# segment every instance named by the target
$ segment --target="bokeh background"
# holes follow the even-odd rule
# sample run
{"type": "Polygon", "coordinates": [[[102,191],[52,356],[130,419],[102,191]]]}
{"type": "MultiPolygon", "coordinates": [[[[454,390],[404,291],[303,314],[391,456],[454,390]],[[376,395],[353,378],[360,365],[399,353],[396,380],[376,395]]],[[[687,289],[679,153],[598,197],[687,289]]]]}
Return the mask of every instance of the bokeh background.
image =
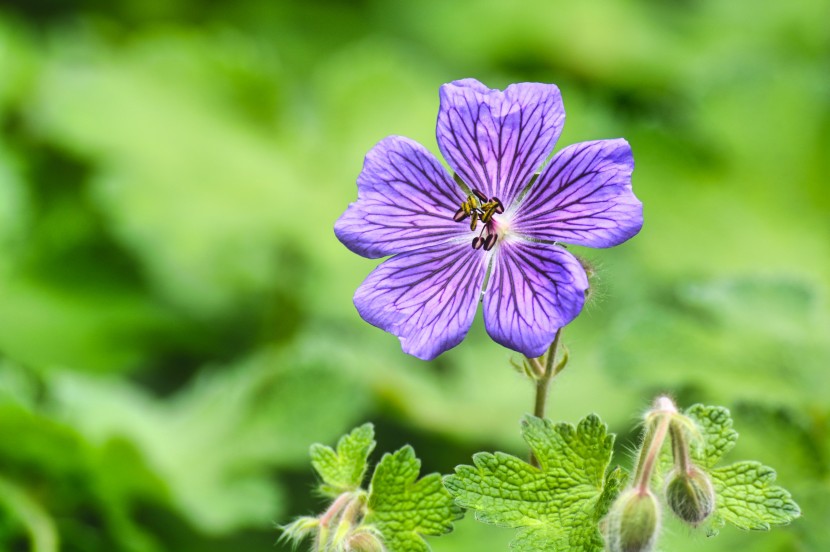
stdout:
{"type": "MultiPolygon", "coordinates": [[[[629,465],[639,415],[657,393],[668,391],[684,406],[701,401],[730,407],[742,437],[731,459],[755,459],[774,466],[805,512],[801,521],[767,534],[726,529],[712,540],[669,522],[661,544],[662,550],[830,551],[830,110],[830,4],[823,0],[775,2],[704,0],[353,1],[5,0],[0,4],[0,550],[123,552],[280,550],[274,525],[320,509],[306,453],[311,442],[333,443],[340,434],[365,420],[376,423],[382,453],[412,442],[426,470],[447,473],[480,449],[524,453],[517,421],[532,405],[532,389],[509,365],[516,356],[488,340],[479,319],[465,343],[429,364],[403,355],[395,338],[361,322],[351,303],[352,292],[376,263],[349,253],[333,236],[333,222],[356,195],[355,179],[372,144],[390,134],[409,135],[437,153],[434,134],[439,84],[472,75],[494,88],[525,80],[558,83],[569,115],[561,143],[625,136],[635,152],[634,188],[646,207],[642,234],[612,251],[580,251],[598,267],[591,304],[563,335],[572,360],[552,389],[550,417],[571,422],[595,411],[618,433],[618,463],[629,465]]],[[[483,526],[468,518],[448,537],[431,540],[435,552],[505,550],[512,531],[483,526]]]]}

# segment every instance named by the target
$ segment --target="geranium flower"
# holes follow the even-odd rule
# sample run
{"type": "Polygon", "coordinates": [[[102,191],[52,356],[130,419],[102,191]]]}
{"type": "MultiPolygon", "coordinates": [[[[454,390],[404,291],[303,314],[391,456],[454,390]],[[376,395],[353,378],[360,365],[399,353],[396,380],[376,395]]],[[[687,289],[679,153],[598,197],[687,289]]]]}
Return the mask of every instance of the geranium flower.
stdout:
{"type": "Polygon", "coordinates": [[[354,303],[362,319],[399,337],[404,351],[426,361],[459,344],[469,331],[480,299],[487,333],[499,343],[532,358],[543,354],[559,329],[574,319],[583,307],[588,281],[581,263],[559,243],[603,248],[620,244],[635,235],[642,227],[642,205],[631,190],[632,152],[625,139],[583,142],[564,148],[536,175],[553,149],[566,119],[558,87],[539,83],[512,84],[503,91],[489,89],[473,78],[442,85],[437,128],[437,143],[455,177],[422,145],[404,137],[389,136],[370,150],[357,180],[358,198],[335,223],[335,234],[351,251],[372,259],[392,255],[372,272],[355,292],[354,303]]]}

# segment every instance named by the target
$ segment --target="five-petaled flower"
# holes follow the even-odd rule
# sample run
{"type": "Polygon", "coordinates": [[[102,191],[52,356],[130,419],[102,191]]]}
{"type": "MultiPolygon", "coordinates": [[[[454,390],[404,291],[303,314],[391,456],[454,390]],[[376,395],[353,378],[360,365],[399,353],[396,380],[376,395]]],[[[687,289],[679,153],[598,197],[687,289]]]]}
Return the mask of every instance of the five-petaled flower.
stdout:
{"type": "Polygon", "coordinates": [[[629,144],[623,139],[583,142],[561,149],[545,167],[566,119],[559,90],[554,84],[516,83],[502,91],[489,89],[475,79],[465,79],[441,86],[437,131],[437,144],[456,177],[451,176],[438,160],[419,143],[394,135],[379,142],[367,155],[358,180],[358,198],[335,223],[335,235],[351,250],[370,259],[393,255],[374,270],[356,291],[353,301],[362,319],[399,337],[404,351],[427,361],[460,343],[468,332],[481,299],[486,330],[496,342],[531,357],[540,356],[551,343],[558,329],[572,321],[583,307],[588,281],[582,265],[560,243],[603,248],[620,244],[635,235],[642,227],[642,205],[631,190],[632,155],[629,144]]]}

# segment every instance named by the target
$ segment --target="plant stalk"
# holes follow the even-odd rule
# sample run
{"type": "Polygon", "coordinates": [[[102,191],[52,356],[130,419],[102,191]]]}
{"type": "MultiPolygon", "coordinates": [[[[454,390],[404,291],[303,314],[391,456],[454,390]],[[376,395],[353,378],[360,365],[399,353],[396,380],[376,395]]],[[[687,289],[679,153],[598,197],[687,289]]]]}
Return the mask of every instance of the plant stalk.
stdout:
{"type": "Polygon", "coordinates": [[[670,432],[672,443],[672,449],[675,466],[678,472],[687,475],[692,474],[689,447],[684,436],[682,427],[675,423],[670,425],[670,432]]]}
{"type": "MultiPolygon", "coordinates": [[[[561,332],[561,327],[557,332],[546,356],[544,369],[542,373],[538,375],[535,381],[536,390],[535,394],[534,415],[539,418],[545,418],[548,394],[551,382],[553,378],[562,368],[562,366],[557,366],[555,360],[558,348],[561,332]]],[[[539,467],[538,460],[531,451],[530,460],[532,466],[539,467]]],[[[532,366],[537,367],[542,367],[538,359],[528,359],[532,366]]]]}
{"type": "Polygon", "coordinates": [[[646,435],[642,444],[635,471],[634,487],[641,496],[648,492],[650,480],[659,456],[660,451],[667,436],[676,411],[674,404],[666,397],[659,397],[656,402],[654,410],[650,413],[658,419],[649,420],[646,435]]]}
{"type": "Polygon", "coordinates": [[[338,519],[338,517],[349,503],[352,498],[352,494],[347,492],[339,495],[324,513],[319,517],[319,528],[317,538],[316,547],[318,552],[325,552],[328,547],[330,536],[331,524],[338,519]]]}

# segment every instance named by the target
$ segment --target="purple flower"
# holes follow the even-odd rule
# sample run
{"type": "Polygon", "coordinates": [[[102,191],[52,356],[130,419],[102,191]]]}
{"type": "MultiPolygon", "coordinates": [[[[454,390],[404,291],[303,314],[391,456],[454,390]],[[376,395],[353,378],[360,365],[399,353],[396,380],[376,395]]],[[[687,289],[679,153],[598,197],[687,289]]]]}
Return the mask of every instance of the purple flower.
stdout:
{"type": "Polygon", "coordinates": [[[427,361],[460,343],[470,328],[480,299],[483,303],[485,328],[494,341],[533,358],[542,355],[559,329],[574,319],[583,307],[588,281],[580,262],[559,243],[603,248],[620,244],[635,235],[642,227],[642,205],[631,190],[632,152],[624,139],[592,141],[572,145],[558,152],[543,169],[563,128],[565,116],[559,89],[553,84],[517,83],[502,91],[489,89],[475,79],[465,79],[441,86],[437,131],[438,146],[456,176],[452,177],[436,158],[419,143],[394,135],[379,142],[367,155],[358,181],[358,198],[335,223],[335,234],[349,249],[369,259],[393,255],[374,270],[356,291],[353,303],[364,320],[399,337],[404,351],[427,361]]]}

